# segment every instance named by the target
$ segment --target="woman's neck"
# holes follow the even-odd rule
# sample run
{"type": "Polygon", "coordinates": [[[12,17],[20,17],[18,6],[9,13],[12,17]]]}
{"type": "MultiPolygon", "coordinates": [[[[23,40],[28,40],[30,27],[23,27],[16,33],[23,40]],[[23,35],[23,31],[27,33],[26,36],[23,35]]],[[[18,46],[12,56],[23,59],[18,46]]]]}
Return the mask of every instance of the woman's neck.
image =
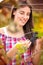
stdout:
{"type": "MultiPolygon", "coordinates": [[[[23,29],[21,28],[18,30],[17,31],[14,31],[13,27],[12,26],[11,27],[9,26],[7,27],[7,31],[8,31],[10,37],[11,36],[11,37],[16,37],[17,39],[18,37],[23,37],[24,36],[24,32],[23,29]],[[12,27],[12,29],[10,29],[12,27]],[[12,29],[13,29],[13,30],[12,29]]],[[[18,29],[18,28],[17,28],[18,29]]]]}
{"type": "Polygon", "coordinates": [[[11,33],[15,33],[23,31],[23,27],[20,26],[15,23],[12,23],[8,26],[8,30],[11,31],[13,32],[11,33]]]}

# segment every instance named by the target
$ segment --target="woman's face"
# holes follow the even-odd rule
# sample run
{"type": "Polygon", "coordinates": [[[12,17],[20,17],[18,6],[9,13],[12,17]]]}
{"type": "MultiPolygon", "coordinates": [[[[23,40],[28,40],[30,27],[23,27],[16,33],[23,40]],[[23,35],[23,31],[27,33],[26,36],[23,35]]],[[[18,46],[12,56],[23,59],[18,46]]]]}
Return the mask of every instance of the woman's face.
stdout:
{"type": "Polygon", "coordinates": [[[23,7],[22,7],[16,10],[13,14],[14,16],[15,14],[14,18],[14,22],[18,24],[20,26],[24,26],[27,22],[28,21],[30,16],[30,12],[31,12],[29,7],[27,6],[23,7]]]}

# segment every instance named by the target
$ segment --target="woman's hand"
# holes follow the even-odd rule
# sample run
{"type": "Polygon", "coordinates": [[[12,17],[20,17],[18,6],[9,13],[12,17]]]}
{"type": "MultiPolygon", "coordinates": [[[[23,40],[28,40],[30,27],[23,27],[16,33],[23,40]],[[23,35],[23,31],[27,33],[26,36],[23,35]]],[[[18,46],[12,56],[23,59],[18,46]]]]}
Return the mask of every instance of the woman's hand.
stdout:
{"type": "Polygon", "coordinates": [[[24,47],[29,48],[31,44],[31,41],[27,39],[28,40],[22,41],[24,40],[20,40],[19,43],[18,41],[16,45],[22,45],[24,47]]]}
{"type": "Polygon", "coordinates": [[[20,41],[16,43],[13,47],[14,48],[12,48],[7,52],[7,56],[12,59],[14,59],[14,57],[16,54],[17,53],[24,54],[22,53],[26,52],[26,49],[30,47],[31,43],[30,40],[22,41],[21,39],[20,41]]]}

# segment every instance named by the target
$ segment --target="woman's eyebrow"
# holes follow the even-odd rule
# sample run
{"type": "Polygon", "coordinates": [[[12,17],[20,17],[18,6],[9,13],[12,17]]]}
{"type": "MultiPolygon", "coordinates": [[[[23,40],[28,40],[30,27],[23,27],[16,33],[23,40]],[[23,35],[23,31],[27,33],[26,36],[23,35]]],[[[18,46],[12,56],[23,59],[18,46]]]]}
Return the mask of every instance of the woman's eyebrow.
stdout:
{"type": "Polygon", "coordinates": [[[19,12],[23,12],[25,11],[21,11],[19,12]]]}

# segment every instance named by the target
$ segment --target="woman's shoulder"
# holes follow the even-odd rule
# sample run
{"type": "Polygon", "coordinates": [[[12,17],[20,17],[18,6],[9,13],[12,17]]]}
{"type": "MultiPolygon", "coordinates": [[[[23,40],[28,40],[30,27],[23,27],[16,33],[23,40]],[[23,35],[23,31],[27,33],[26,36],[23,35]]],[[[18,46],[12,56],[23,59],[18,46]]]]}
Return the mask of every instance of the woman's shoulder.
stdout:
{"type": "Polygon", "coordinates": [[[0,28],[0,33],[3,33],[3,28],[4,27],[0,28]]]}
{"type": "Polygon", "coordinates": [[[4,33],[4,28],[5,28],[7,27],[3,27],[1,28],[0,29],[0,38],[6,38],[5,31],[4,33]]]}
{"type": "Polygon", "coordinates": [[[4,27],[0,28],[0,33],[3,34],[4,34],[4,28],[5,28],[7,27],[4,27]]]}

